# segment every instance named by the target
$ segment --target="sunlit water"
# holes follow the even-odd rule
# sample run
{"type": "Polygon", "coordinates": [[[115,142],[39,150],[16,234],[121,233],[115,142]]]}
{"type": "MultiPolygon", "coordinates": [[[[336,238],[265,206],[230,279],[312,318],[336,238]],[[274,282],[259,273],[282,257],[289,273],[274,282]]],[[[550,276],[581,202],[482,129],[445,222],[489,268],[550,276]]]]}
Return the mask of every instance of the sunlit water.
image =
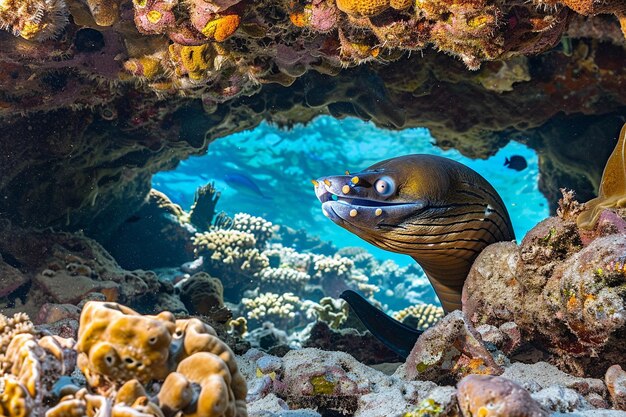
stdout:
{"type": "Polygon", "coordinates": [[[213,181],[221,194],[217,209],[232,215],[238,212],[244,212],[263,217],[277,224],[306,229],[309,233],[330,241],[338,247],[353,246],[364,246],[380,259],[392,259],[403,266],[412,261],[409,257],[379,250],[331,222],[323,216],[320,204],[315,196],[311,180],[325,175],[342,174],[347,170],[356,172],[382,160],[406,154],[423,153],[443,156],[460,162],[477,171],[491,183],[503,198],[512,219],[518,241],[539,221],[548,215],[548,202],[538,190],[538,173],[537,156],[530,148],[512,141],[489,160],[473,160],[465,157],[455,150],[444,151],[436,147],[427,129],[415,128],[398,131],[389,131],[376,128],[374,124],[356,119],[337,120],[323,115],[305,126],[299,125],[289,130],[282,130],[265,122],[253,130],[232,135],[213,142],[206,155],[183,161],[175,171],[158,173],[153,179],[153,187],[164,192],[175,202],[188,209],[192,203],[196,187],[213,181]],[[520,155],[526,158],[529,167],[520,172],[504,167],[505,156],[520,155]],[[226,181],[230,176],[247,177],[257,185],[262,195],[242,186],[233,188],[226,181]]]}

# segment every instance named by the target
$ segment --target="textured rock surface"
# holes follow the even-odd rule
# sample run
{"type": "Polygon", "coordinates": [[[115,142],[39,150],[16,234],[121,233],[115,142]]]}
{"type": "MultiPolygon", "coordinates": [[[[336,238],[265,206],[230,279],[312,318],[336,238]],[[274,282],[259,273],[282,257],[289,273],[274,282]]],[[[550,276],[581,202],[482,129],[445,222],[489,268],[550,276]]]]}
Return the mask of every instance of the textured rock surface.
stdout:
{"type": "Polygon", "coordinates": [[[620,365],[612,365],[607,371],[605,377],[605,381],[613,403],[614,408],[626,411],[626,371],[623,370],[620,365]]]}
{"type": "Polygon", "coordinates": [[[462,414],[466,417],[476,416],[497,417],[515,416],[520,417],[547,417],[548,413],[542,409],[524,388],[505,378],[496,376],[476,375],[469,375],[462,379],[458,385],[457,397],[462,414]]]}
{"type": "MultiPolygon", "coordinates": [[[[555,361],[563,368],[579,374],[590,373],[600,377],[611,364],[623,362],[624,338],[626,331],[626,302],[623,267],[623,254],[626,249],[626,235],[617,233],[618,229],[600,222],[594,231],[581,233],[575,224],[575,217],[566,206],[561,206],[560,217],[552,217],[541,222],[527,234],[519,247],[514,243],[500,243],[491,246],[481,253],[470,272],[463,292],[463,310],[473,323],[497,325],[514,321],[521,332],[522,338],[557,355],[555,361]],[[580,236],[588,236],[584,243],[580,236]]],[[[603,216],[613,218],[622,222],[619,216],[603,216]]]]}
{"type": "Polygon", "coordinates": [[[480,335],[461,311],[457,310],[449,314],[436,325],[425,331],[418,340],[406,361],[406,374],[409,379],[416,379],[450,383],[460,379],[471,373],[477,374],[494,375],[501,374],[503,370],[496,362],[485,346],[480,335]]]}
{"type": "MultiPolygon", "coordinates": [[[[0,221],[0,251],[3,255],[0,266],[8,271],[4,276],[9,278],[19,270],[15,283],[24,283],[0,300],[0,308],[5,312],[18,311],[27,313],[35,319],[50,323],[55,316],[62,320],[62,311],[46,303],[61,304],[67,303],[76,304],[85,300],[94,299],[113,301],[121,301],[144,308],[152,308],[160,303],[163,298],[174,293],[174,289],[171,283],[160,280],[153,272],[140,270],[130,271],[121,268],[106,250],[95,241],[82,235],[50,231],[32,231],[13,226],[8,221],[0,221]]],[[[72,318],[70,313],[67,318],[72,318]]]]}

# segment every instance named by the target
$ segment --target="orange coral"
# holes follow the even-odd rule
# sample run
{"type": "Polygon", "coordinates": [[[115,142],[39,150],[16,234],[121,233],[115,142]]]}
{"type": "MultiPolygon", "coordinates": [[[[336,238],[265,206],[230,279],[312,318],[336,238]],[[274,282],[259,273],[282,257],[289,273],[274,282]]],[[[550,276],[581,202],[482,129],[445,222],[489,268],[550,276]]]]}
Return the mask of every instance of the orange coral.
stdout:
{"type": "Polygon", "coordinates": [[[167,311],[156,316],[142,316],[128,308],[114,303],[101,303],[91,302],[86,304],[81,315],[76,349],[79,353],[78,364],[90,384],[95,387],[108,386],[107,382],[121,383],[134,378],[145,384],[152,379],[164,379],[167,374],[166,362],[169,355],[169,349],[175,324],[173,315],[167,311]]]}
{"type": "Polygon", "coordinates": [[[133,75],[150,80],[163,73],[161,62],[157,57],[149,56],[145,56],[140,58],[134,58],[127,60],[124,64],[124,69],[133,75]]]}
{"type": "MultiPolygon", "coordinates": [[[[303,7],[294,9],[289,13],[290,20],[295,26],[300,27],[305,27],[309,26],[311,21],[312,9],[311,5],[306,5],[303,7]]],[[[292,6],[293,9],[293,3],[292,6]]]]}
{"type": "Polygon", "coordinates": [[[172,313],[164,312],[156,316],[143,316],[129,308],[116,304],[90,301],[86,304],[81,315],[78,342],[75,349],[79,352],[78,364],[91,387],[105,395],[122,385],[117,392],[116,402],[141,408],[149,415],[160,416],[161,411],[166,417],[170,417],[181,411],[183,416],[212,416],[247,417],[245,398],[247,391],[246,382],[240,373],[232,351],[217,336],[213,328],[196,319],[174,321],[172,313]],[[161,409],[149,403],[141,385],[153,380],[165,381],[159,395],[161,409]],[[199,384],[202,388],[200,395],[196,397],[191,384],[199,384]]]}
{"type": "Polygon", "coordinates": [[[39,338],[34,334],[31,323],[25,314],[16,314],[13,318],[9,319],[0,314],[0,380],[0,415],[10,417],[26,417],[38,413],[45,401],[50,399],[50,393],[54,384],[60,376],[71,373],[74,367],[74,356],[71,348],[74,343],[74,339],[66,339],[56,336],[46,336],[39,338]]]}
{"type": "Polygon", "coordinates": [[[200,352],[180,362],[176,372],[170,374],[164,382],[159,395],[159,402],[166,417],[170,417],[185,409],[181,415],[188,417],[206,417],[245,416],[237,411],[235,402],[223,401],[223,398],[230,398],[234,396],[231,386],[230,378],[231,374],[226,363],[214,354],[206,352],[200,352]],[[196,396],[192,387],[195,383],[200,386],[200,391],[196,396]]]}
{"type": "Polygon", "coordinates": [[[377,15],[385,11],[390,7],[389,0],[337,0],[336,3],[338,8],[345,13],[351,15],[369,17],[377,15]]]}
{"type": "Polygon", "coordinates": [[[176,44],[172,44],[169,48],[170,59],[176,64],[176,75],[181,76],[187,74],[191,80],[201,80],[206,78],[208,71],[213,68],[213,60],[218,54],[211,44],[205,44],[198,46],[183,46],[176,44]]]}
{"type": "Polygon", "coordinates": [[[219,42],[223,42],[236,32],[239,26],[241,20],[239,15],[235,14],[231,14],[214,19],[209,21],[202,30],[203,35],[212,40],[219,42]]]}

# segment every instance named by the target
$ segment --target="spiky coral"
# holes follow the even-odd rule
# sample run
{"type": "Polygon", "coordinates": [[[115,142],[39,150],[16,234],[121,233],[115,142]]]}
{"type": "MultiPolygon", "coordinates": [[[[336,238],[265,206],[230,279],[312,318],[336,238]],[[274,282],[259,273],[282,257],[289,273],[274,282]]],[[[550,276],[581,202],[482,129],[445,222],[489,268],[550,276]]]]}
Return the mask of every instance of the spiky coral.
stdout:
{"type": "Polygon", "coordinates": [[[0,3],[0,29],[8,30],[14,34],[28,40],[40,41],[51,38],[59,34],[64,28],[68,21],[68,12],[66,4],[64,0],[5,0],[0,3]]]}

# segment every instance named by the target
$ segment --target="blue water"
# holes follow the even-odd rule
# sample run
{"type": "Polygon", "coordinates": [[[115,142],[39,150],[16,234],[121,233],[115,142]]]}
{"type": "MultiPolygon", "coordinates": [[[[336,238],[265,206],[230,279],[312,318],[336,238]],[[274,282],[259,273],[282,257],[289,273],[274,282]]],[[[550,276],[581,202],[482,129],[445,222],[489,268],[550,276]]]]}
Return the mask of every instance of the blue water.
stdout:
{"type": "Polygon", "coordinates": [[[347,170],[356,172],[384,159],[414,153],[425,153],[443,156],[466,164],[484,176],[500,193],[510,213],[518,241],[537,223],[548,215],[548,202],[538,190],[538,175],[537,156],[534,151],[519,143],[511,142],[488,160],[472,160],[453,150],[444,151],[436,147],[427,129],[415,128],[398,131],[380,130],[372,123],[354,119],[337,120],[328,116],[321,116],[305,126],[299,125],[289,130],[282,130],[265,122],[253,130],[232,135],[218,140],[211,144],[205,156],[191,158],[182,162],[176,170],[157,174],[153,179],[153,187],[167,194],[175,202],[187,210],[192,203],[195,189],[213,180],[221,194],[217,209],[232,215],[240,211],[263,217],[275,223],[305,229],[311,234],[333,242],[337,247],[352,246],[364,246],[380,259],[392,259],[401,265],[413,262],[409,257],[383,251],[370,245],[326,219],[315,196],[311,180],[325,175],[342,174],[347,170]],[[243,187],[232,188],[225,180],[226,175],[247,177],[257,185],[263,196],[243,187]],[[529,164],[525,170],[518,172],[503,166],[505,157],[516,154],[524,156],[529,164]]]}

